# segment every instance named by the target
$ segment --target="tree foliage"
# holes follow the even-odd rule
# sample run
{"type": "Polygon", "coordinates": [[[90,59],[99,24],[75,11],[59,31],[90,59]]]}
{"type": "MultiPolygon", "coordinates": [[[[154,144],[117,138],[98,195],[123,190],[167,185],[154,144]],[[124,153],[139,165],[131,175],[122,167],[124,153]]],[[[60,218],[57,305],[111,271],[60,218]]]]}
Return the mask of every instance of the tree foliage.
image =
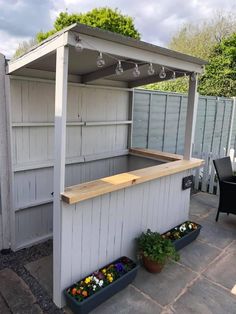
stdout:
{"type": "Polygon", "coordinates": [[[226,97],[236,96],[236,32],[229,37],[223,40],[217,45],[215,47],[209,59],[209,63],[206,67],[205,74],[201,78],[199,84],[199,92],[205,95],[225,96],[226,97]]]}
{"type": "Polygon", "coordinates": [[[158,83],[156,83],[150,84],[146,86],[147,89],[165,91],[170,92],[187,93],[188,89],[188,77],[181,77],[183,78],[178,78],[174,80],[170,80],[158,83]]]}
{"type": "Polygon", "coordinates": [[[169,48],[174,50],[208,60],[215,46],[221,42],[225,38],[231,35],[236,29],[236,16],[231,14],[216,13],[211,20],[198,23],[191,23],[183,25],[181,29],[173,36],[169,44],[169,48]]]}
{"type": "Polygon", "coordinates": [[[31,48],[35,45],[37,44],[37,42],[36,38],[32,39],[28,40],[30,41],[24,41],[18,45],[18,47],[13,56],[13,58],[17,58],[25,53],[31,48]]]}
{"type": "Polygon", "coordinates": [[[76,13],[70,14],[67,12],[61,12],[57,18],[54,23],[54,29],[47,32],[38,32],[37,37],[38,42],[40,42],[56,32],[75,23],[80,23],[88,25],[92,27],[96,27],[113,32],[137,39],[140,39],[140,34],[135,27],[134,23],[133,18],[122,14],[118,9],[113,10],[113,9],[106,7],[101,8],[96,8],[86,13],[76,13]]]}
{"type": "MultiPolygon", "coordinates": [[[[229,73],[230,61],[227,59],[225,54],[221,55],[221,44],[225,39],[235,32],[236,28],[236,16],[231,14],[217,13],[210,21],[199,23],[198,24],[192,23],[185,25],[173,36],[169,44],[169,48],[177,51],[195,56],[209,61],[209,64],[206,68],[206,74],[200,78],[199,85],[199,90],[202,94],[219,96],[222,95],[228,96],[233,95],[233,86],[234,84],[229,73]],[[217,62],[221,69],[219,72],[216,66],[217,62]],[[220,81],[224,77],[224,82],[220,81]]],[[[186,93],[188,89],[188,80],[185,78],[181,78],[174,81],[163,82],[149,85],[148,88],[165,91],[186,93]]]]}

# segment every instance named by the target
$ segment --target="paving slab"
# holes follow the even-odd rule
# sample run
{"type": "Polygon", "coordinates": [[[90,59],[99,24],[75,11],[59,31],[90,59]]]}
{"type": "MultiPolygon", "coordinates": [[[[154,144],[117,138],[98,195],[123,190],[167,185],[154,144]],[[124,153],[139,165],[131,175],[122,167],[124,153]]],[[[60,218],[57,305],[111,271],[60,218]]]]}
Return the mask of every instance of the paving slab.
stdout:
{"type": "Polygon", "coordinates": [[[230,290],[234,289],[233,288],[236,284],[236,269],[235,265],[236,257],[236,251],[231,250],[227,252],[208,269],[204,272],[204,276],[205,276],[211,280],[222,285],[230,290]]]}
{"type": "Polygon", "coordinates": [[[8,306],[11,312],[15,314],[36,314],[43,313],[39,307],[36,303],[36,299],[26,284],[15,272],[10,269],[6,268],[0,272],[0,293],[8,306]]]}
{"type": "Polygon", "coordinates": [[[199,193],[192,195],[191,198],[190,214],[199,217],[203,217],[207,215],[212,212],[214,212],[218,205],[218,196],[205,193],[199,193]]]}
{"type": "Polygon", "coordinates": [[[219,249],[212,247],[205,243],[203,243],[197,240],[196,240],[184,248],[180,251],[180,263],[188,267],[197,272],[199,272],[206,268],[221,252],[219,249]]]}
{"type": "Polygon", "coordinates": [[[42,258],[36,261],[26,264],[25,267],[30,273],[32,276],[36,278],[43,288],[47,291],[51,298],[53,294],[53,260],[52,255],[50,255],[42,258]]]}
{"type": "Polygon", "coordinates": [[[130,285],[129,286],[111,298],[91,312],[91,314],[112,314],[110,313],[119,314],[134,314],[132,313],[141,314],[161,314],[162,308],[158,304],[142,295],[142,294],[130,285]]]}
{"type": "Polygon", "coordinates": [[[202,220],[200,223],[202,226],[202,228],[198,239],[208,244],[213,245],[219,249],[223,249],[227,247],[232,241],[236,239],[236,226],[235,229],[226,229],[224,225],[216,223],[217,222],[210,222],[206,220],[202,220]]]}
{"type": "Polygon", "coordinates": [[[227,215],[226,213],[220,213],[219,216],[218,222],[215,222],[215,220],[217,209],[213,210],[215,211],[210,211],[210,213],[204,218],[207,220],[214,223],[219,226],[221,226],[226,229],[232,230],[236,230],[236,215],[232,214],[227,215]]]}
{"type": "Polygon", "coordinates": [[[229,293],[224,289],[210,282],[205,279],[201,278],[194,283],[179,299],[173,306],[176,314],[236,314],[236,296],[229,293]]]}
{"type": "Polygon", "coordinates": [[[174,298],[178,296],[183,289],[184,289],[188,282],[192,281],[197,275],[190,270],[187,269],[181,265],[171,262],[163,269],[161,273],[157,274],[152,274],[148,272],[142,268],[139,271],[134,283],[135,286],[163,306],[165,306],[174,300],[174,298]]]}

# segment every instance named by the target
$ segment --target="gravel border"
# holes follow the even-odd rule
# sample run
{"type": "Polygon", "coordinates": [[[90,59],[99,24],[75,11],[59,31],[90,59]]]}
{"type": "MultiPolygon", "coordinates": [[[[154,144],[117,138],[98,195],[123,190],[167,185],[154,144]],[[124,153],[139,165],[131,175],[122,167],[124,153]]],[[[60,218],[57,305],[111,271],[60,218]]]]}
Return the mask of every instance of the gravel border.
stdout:
{"type": "Polygon", "coordinates": [[[0,254],[0,270],[5,268],[9,268],[13,270],[20,278],[22,278],[29,287],[32,293],[36,297],[37,302],[44,314],[64,314],[65,312],[61,309],[60,309],[55,305],[50,297],[47,292],[39,283],[30,273],[24,266],[29,263],[37,260],[43,257],[51,255],[53,250],[52,241],[53,240],[49,240],[45,242],[34,246],[20,250],[16,252],[10,251],[10,253],[6,255],[0,254]]]}

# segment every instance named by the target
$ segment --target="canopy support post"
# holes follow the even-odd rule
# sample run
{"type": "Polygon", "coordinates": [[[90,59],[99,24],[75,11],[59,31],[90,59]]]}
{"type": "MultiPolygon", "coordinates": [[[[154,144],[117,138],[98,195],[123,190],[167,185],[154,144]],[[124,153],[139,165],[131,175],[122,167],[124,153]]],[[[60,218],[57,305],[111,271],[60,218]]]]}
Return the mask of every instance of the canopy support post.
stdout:
{"type": "Polygon", "coordinates": [[[66,147],[66,118],[67,96],[68,72],[68,62],[69,48],[65,46],[62,46],[56,49],[56,73],[55,96],[55,110],[54,149],[54,190],[53,213],[53,302],[59,307],[61,307],[63,302],[62,300],[61,281],[62,276],[61,271],[61,242],[62,220],[61,192],[64,192],[65,182],[65,169],[66,147]]]}
{"type": "Polygon", "coordinates": [[[193,80],[191,76],[190,75],[189,80],[188,101],[187,106],[186,127],[185,132],[184,153],[184,157],[182,157],[186,160],[190,160],[192,155],[193,146],[195,131],[196,118],[197,114],[198,98],[199,97],[197,91],[197,76],[193,80]]]}

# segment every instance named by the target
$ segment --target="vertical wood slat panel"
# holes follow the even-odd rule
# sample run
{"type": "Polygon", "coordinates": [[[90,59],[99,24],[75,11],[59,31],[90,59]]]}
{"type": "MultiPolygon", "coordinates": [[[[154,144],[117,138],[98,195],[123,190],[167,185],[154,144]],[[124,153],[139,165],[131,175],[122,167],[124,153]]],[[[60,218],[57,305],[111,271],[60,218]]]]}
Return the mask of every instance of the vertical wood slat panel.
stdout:
{"type": "MultiPolygon", "coordinates": [[[[92,89],[68,85],[68,93],[67,120],[71,122],[94,121],[127,121],[129,117],[129,91],[106,90],[97,88],[92,89]]],[[[55,98],[54,91],[55,85],[51,83],[22,80],[13,79],[11,87],[12,112],[13,122],[17,124],[24,123],[52,123],[54,120],[54,110],[55,98]]],[[[96,148],[96,153],[100,153],[119,150],[127,147],[127,143],[128,125],[111,125],[94,127],[82,126],[67,126],[67,157],[70,158],[92,154],[96,148]],[[93,133],[97,134],[96,138],[93,133]]],[[[53,157],[54,130],[52,125],[39,127],[25,126],[24,127],[18,126],[13,128],[13,160],[16,165],[23,163],[39,161],[51,161],[53,157]]]]}
{"type": "Polygon", "coordinates": [[[182,191],[181,189],[182,177],[188,175],[192,171],[186,171],[174,175],[151,181],[98,197],[73,205],[63,205],[63,215],[67,216],[63,227],[62,240],[63,245],[62,250],[62,255],[67,254],[67,257],[62,264],[62,272],[66,268],[63,288],[116,258],[120,256],[125,255],[136,258],[135,245],[135,239],[140,233],[148,228],[159,231],[161,233],[183,221],[188,219],[189,203],[190,190],[182,191]]]}
{"type": "MultiPolygon", "coordinates": [[[[174,152],[179,154],[183,154],[185,123],[187,100],[186,95],[153,91],[137,91],[134,106],[134,124],[136,124],[137,111],[144,115],[149,113],[149,125],[148,142],[141,135],[141,130],[135,129],[133,136],[135,140],[135,146],[174,152]],[[165,104],[165,111],[161,112],[163,104],[162,98],[168,96],[168,100],[165,104]],[[152,105],[148,109],[149,101],[148,96],[152,98],[152,105]],[[173,100],[179,98],[179,102],[174,103],[173,100]],[[174,112],[177,108],[179,112],[174,112]]],[[[215,185],[215,172],[212,163],[213,154],[217,158],[224,156],[229,151],[230,127],[231,116],[233,103],[232,99],[219,98],[206,96],[200,96],[199,101],[194,146],[193,156],[205,159],[206,161],[203,171],[198,169],[195,172],[195,187],[200,187],[200,182],[204,192],[205,191],[213,192],[215,185]]],[[[236,129],[233,125],[231,140],[230,144],[232,148],[236,147],[236,129]]],[[[236,114],[234,114],[234,123],[236,120],[236,114]]]]}

